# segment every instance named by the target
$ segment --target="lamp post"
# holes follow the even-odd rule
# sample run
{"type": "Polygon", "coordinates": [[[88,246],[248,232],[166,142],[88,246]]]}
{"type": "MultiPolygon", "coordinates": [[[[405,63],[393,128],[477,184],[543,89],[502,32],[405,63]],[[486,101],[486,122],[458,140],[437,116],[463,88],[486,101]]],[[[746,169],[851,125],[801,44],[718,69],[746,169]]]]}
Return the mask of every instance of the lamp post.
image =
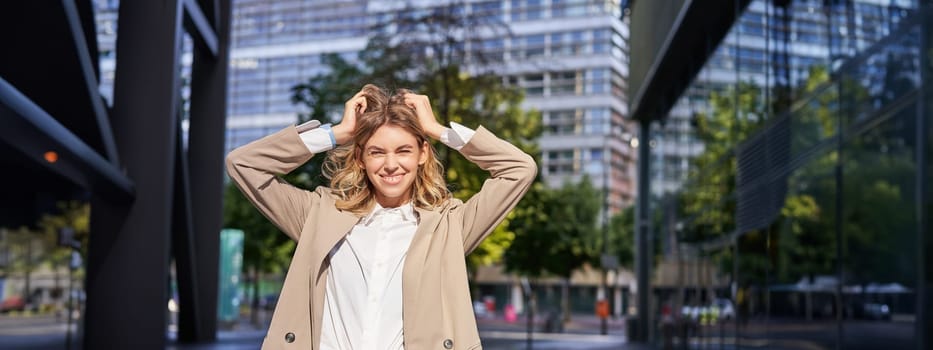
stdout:
{"type": "Polygon", "coordinates": [[[74,275],[74,270],[81,266],[82,260],[79,251],[82,243],[74,238],[75,232],[73,228],[69,227],[63,227],[58,232],[58,245],[65,247],[70,248],[71,252],[71,256],[69,262],[69,273],[68,294],[66,322],[66,336],[65,343],[66,349],[72,349],[72,321],[74,301],[73,297],[74,291],[73,287],[74,275]]]}
{"type": "Polygon", "coordinates": [[[608,315],[606,314],[608,310],[608,297],[609,293],[608,282],[608,272],[611,267],[610,261],[609,248],[610,192],[611,160],[611,150],[609,145],[609,141],[612,135],[612,126],[610,125],[609,133],[604,139],[603,157],[605,168],[603,172],[603,209],[602,232],[602,251],[601,264],[603,268],[602,275],[602,298],[598,309],[598,313],[601,320],[601,335],[608,335],[608,315]]]}

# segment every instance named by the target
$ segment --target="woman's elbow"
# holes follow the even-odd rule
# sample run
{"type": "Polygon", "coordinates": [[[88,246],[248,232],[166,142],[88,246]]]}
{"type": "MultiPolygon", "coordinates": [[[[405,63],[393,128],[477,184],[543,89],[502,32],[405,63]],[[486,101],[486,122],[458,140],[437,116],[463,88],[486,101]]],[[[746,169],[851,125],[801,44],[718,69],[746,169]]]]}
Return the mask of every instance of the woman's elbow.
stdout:
{"type": "Polygon", "coordinates": [[[229,176],[234,177],[238,173],[237,168],[237,164],[239,163],[240,157],[238,149],[235,149],[229,152],[225,158],[225,165],[226,171],[229,176]]]}
{"type": "Polygon", "coordinates": [[[527,154],[524,154],[524,157],[522,157],[522,162],[523,176],[520,177],[528,183],[533,182],[537,175],[538,169],[537,163],[535,162],[534,158],[527,154]]]}

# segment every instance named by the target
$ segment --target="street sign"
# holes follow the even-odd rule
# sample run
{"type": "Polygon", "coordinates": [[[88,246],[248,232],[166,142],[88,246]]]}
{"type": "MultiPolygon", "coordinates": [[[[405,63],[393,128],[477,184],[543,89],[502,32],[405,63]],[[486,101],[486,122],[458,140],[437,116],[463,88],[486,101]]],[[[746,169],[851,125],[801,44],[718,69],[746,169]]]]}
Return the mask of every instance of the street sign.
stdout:
{"type": "Polygon", "coordinates": [[[242,261],[244,234],[243,230],[233,229],[223,229],[221,232],[220,247],[220,260],[219,271],[220,277],[218,289],[219,296],[218,301],[218,320],[224,322],[235,322],[239,314],[239,310],[240,300],[238,291],[240,286],[239,280],[242,270],[242,261]]]}
{"type": "Polygon", "coordinates": [[[58,230],[58,245],[66,247],[70,247],[74,249],[80,249],[82,243],[74,238],[75,233],[74,229],[68,227],[64,227],[58,230]]]}
{"type": "Polygon", "coordinates": [[[618,268],[619,266],[618,258],[616,256],[608,254],[602,254],[600,261],[602,266],[604,270],[612,270],[618,268]]]}

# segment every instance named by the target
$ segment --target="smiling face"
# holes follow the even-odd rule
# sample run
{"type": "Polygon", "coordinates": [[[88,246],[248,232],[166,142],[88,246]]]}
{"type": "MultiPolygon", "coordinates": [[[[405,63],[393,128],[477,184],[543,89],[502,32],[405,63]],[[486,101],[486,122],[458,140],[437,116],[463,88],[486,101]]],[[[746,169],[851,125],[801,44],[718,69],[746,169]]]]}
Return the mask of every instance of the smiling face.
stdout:
{"type": "Polygon", "coordinates": [[[419,142],[415,135],[398,126],[386,124],[379,127],[368,140],[363,147],[362,164],[366,174],[375,191],[375,199],[381,206],[387,208],[400,206],[411,200],[412,189],[420,167],[428,160],[428,149],[429,145],[425,142],[419,142]]]}

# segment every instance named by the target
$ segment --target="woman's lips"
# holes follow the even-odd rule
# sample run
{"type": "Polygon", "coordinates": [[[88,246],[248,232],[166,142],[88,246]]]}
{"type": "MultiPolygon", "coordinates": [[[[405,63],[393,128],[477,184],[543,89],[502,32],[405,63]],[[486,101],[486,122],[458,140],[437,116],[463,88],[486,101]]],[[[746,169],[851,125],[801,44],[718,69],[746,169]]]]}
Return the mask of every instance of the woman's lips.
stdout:
{"type": "Polygon", "coordinates": [[[384,176],[381,176],[384,182],[388,184],[393,185],[400,183],[402,179],[403,175],[399,174],[395,175],[389,176],[382,175],[384,176]]]}

